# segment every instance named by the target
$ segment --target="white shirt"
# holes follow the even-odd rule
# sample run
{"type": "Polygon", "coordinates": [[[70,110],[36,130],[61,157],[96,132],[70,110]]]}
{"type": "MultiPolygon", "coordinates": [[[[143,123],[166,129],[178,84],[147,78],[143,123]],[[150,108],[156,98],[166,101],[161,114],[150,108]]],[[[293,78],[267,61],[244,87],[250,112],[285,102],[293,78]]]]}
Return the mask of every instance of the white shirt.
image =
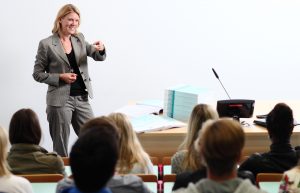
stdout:
{"type": "Polygon", "coordinates": [[[0,192],[11,193],[33,193],[32,187],[29,181],[26,179],[25,178],[13,175],[8,175],[0,177],[0,192]]]}

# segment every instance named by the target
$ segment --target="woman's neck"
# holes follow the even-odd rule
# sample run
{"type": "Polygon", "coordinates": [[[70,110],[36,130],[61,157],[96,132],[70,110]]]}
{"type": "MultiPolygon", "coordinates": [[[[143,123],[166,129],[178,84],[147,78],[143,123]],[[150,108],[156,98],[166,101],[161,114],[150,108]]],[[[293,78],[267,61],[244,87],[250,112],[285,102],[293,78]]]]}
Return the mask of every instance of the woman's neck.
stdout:
{"type": "Polygon", "coordinates": [[[69,33],[68,35],[64,34],[61,32],[58,33],[60,38],[62,41],[66,41],[70,39],[71,35],[69,33]]]}

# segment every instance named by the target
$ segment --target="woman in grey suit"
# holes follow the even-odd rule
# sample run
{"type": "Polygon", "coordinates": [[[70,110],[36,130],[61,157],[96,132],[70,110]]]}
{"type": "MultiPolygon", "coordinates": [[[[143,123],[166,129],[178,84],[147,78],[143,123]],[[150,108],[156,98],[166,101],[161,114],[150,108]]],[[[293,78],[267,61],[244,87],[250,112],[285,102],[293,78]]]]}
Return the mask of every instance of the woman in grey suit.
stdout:
{"type": "Polygon", "coordinates": [[[104,44],[100,41],[90,44],[86,42],[84,36],[77,31],[80,24],[80,12],[73,4],[67,4],[60,9],[55,20],[51,36],[40,41],[35,62],[33,76],[36,81],[48,84],[48,89],[46,98],[47,106],[46,112],[50,130],[50,134],[53,141],[53,148],[60,156],[68,156],[68,143],[70,131],[70,124],[72,124],[74,130],[77,135],[82,124],[93,117],[93,112],[88,100],[88,96],[93,97],[92,90],[90,82],[91,80],[88,73],[88,62],[87,55],[97,61],[104,61],[106,54],[104,44]]]}

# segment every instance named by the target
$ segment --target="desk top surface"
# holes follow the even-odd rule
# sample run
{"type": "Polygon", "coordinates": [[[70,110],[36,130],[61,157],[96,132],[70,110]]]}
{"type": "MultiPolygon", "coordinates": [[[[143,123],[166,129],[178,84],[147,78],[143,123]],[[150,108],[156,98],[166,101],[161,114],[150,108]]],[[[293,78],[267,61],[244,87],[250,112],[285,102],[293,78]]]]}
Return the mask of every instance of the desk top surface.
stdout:
{"type": "MultiPolygon", "coordinates": [[[[244,130],[247,135],[254,135],[258,134],[267,133],[267,132],[266,128],[256,125],[253,124],[253,120],[256,119],[256,115],[260,115],[269,113],[276,104],[280,102],[284,102],[292,108],[295,120],[299,121],[300,123],[300,100],[294,101],[288,100],[290,101],[277,101],[279,100],[273,101],[268,100],[266,101],[255,101],[254,111],[253,116],[252,118],[245,119],[241,119],[241,121],[244,121],[250,125],[251,126],[246,126],[245,125],[244,130]]],[[[174,135],[182,135],[182,134],[187,132],[186,126],[181,128],[174,128],[160,131],[148,132],[143,134],[150,135],[161,135],[165,134],[174,135]]],[[[300,126],[296,126],[294,129],[294,133],[296,133],[300,134],[300,126]]]]}

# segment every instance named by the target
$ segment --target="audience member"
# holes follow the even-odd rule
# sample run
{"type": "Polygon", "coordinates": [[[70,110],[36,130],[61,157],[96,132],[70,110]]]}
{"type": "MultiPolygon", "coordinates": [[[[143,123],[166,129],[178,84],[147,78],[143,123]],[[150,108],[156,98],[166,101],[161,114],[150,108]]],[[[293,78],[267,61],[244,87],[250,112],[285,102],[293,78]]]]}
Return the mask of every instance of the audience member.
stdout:
{"type": "Polygon", "coordinates": [[[7,151],[8,141],[6,133],[3,128],[0,127],[0,192],[5,193],[33,193],[32,188],[30,183],[27,179],[11,174],[7,167],[7,160],[6,162],[7,156],[7,151]]]}
{"type": "Polygon", "coordinates": [[[200,162],[200,158],[198,153],[196,152],[193,144],[197,137],[202,125],[206,120],[213,119],[213,120],[218,119],[218,113],[212,108],[209,105],[205,104],[199,104],[194,107],[190,117],[188,125],[187,134],[182,144],[180,145],[179,150],[176,154],[173,155],[171,161],[172,173],[178,174],[184,172],[192,172],[203,168],[203,167],[200,162]]]}
{"type": "Polygon", "coordinates": [[[244,180],[237,177],[237,164],[241,158],[243,149],[245,142],[245,135],[239,122],[227,119],[222,119],[213,121],[211,120],[204,124],[199,136],[195,144],[199,151],[204,164],[207,168],[207,178],[199,181],[196,184],[190,183],[187,188],[181,188],[173,193],[210,193],[214,192],[231,193],[244,193],[265,192],[260,190],[248,180],[244,180]]]}
{"type": "Polygon", "coordinates": [[[267,129],[270,140],[271,140],[270,151],[262,154],[256,153],[252,155],[240,165],[239,170],[248,170],[252,172],[255,176],[259,173],[282,173],[285,171],[290,169],[296,165],[299,158],[300,152],[299,147],[293,148],[290,142],[290,139],[293,132],[294,125],[294,121],[292,109],[284,103],[280,103],[275,105],[275,106],[267,116],[266,123],[267,121],[267,129]]]}
{"type": "MultiPolygon", "coordinates": [[[[173,186],[172,191],[176,190],[180,188],[185,188],[187,187],[189,183],[195,183],[202,179],[207,177],[207,171],[205,167],[203,168],[198,170],[194,172],[184,172],[176,175],[176,179],[173,186]]],[[[249,179],[251,182],[251,183],[255,185],[256,183],[254,175],[249,171],[238,171],[237,175],[238,175],[239,178],[245,179],[249,179]]]]}
{"type": "Polygon", "coordinates": [[[12,116],[9,127],[9,138],[11,145],[10,151],[8,155],[8,163],[11,169],[11,172],[15,174],[30,174],[49,173],[65,174],[64,165],[62,158],[54,152],[49,153],[48,151],[40,146],[39,145],[41,138],[42,133],[38,117],[34,111],[30,109],[21,109],[12,116]]]}
{"type": "Polygon", "coordinates": [[[99,117],[90,120],[83,125],[80,132],[79,137],[72,148],[70,155],[70,164],[74,179],[66,178],[59,182],[55,193],[77,193],[98,192],[104,193],[108,192],[117,193],[152,193],[144,184],[139,177],[132,175],[120,176],[114,175],[119,155],[119,134],[117,130],[117,127],[112,120],[106,117],[99,117]]]}
{"type": "Polygon", "coordinates": [[[113,113],[108,116],[115,122],[118,129],[120,136],[120,147],[119,160],[117,166],[117,172],[121,174],[129,174],[127,173],[136,174],[143,174],[141,173],[149,174],[153,174],[154,170],[153,165],[149,156],[144,150],[140,143],[132,126],[129,119],[125,114],[119,113],[113,113]]]}
{"type": "Polygon", "coordinates": [[[285,171],[282,179],[281,182],[279,189],[279,193],[300,193],[300,166],[298,162],[298,166],[294,167],[291,169],[287,171],[285,171]]]}

